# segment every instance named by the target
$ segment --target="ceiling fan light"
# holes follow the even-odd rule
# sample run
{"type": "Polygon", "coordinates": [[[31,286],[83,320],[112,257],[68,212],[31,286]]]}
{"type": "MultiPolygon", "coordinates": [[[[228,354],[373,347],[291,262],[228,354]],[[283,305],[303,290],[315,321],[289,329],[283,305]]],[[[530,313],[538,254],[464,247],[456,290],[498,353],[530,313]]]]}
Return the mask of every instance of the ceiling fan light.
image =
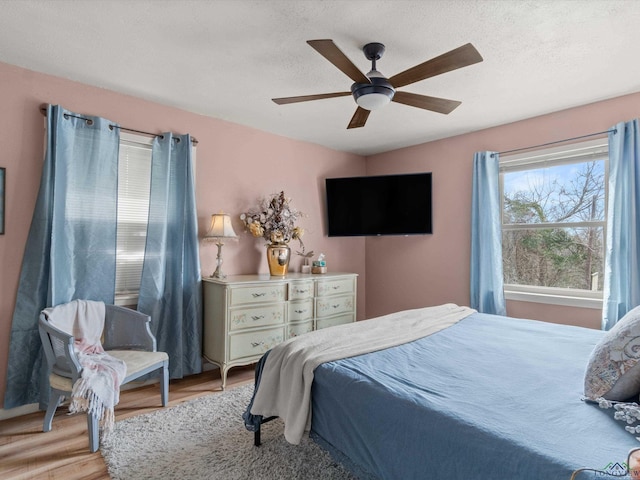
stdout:
{"type": "Polygon", "coordinates": [[[389,103],[394,98],[395,90],[385,77],[370,77],[371,83],[366,84],[354,83],[351,88],[354,99],[359,106],[369,111],[380,109],[389,103]]]}
{"type": "Polygon", "coordinates": [[[356,100],[356,103],[361,107],[367,110],[371,111],[379,109],[387,105],[391,100],[390,96],[385,93],[370,93],[359,96],[356,100]]]}

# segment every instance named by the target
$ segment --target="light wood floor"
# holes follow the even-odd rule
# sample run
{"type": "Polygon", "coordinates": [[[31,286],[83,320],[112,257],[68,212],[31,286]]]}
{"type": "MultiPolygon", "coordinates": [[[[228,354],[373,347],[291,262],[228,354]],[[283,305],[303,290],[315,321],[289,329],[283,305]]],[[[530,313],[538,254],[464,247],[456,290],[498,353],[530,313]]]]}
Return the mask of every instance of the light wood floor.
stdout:
{"type": "MultiPolygon", "coordinates": [[[[56,413],[50,432],[42,433],[44,411],[6,420],[0,422],[0,479],[63,479],[67,480],[80,479],[110,479],[100,451],[93,453],[89,453],[86,414],[68,415],[66,406],[61,406],[56,413]]],[[[170,382],[169,406],[173,406],[204,395],[221,392],[221,383],[218,369],[170,382]]],[[[144,413],[148,413],[161,408],[159,389],[158,385],[150,385],[122,392],[119,404],[116,408],[116,421],[144,413]]],[[[233,368],[228,374],[227,389],[253,381],[254,366],[233,368]]]]}

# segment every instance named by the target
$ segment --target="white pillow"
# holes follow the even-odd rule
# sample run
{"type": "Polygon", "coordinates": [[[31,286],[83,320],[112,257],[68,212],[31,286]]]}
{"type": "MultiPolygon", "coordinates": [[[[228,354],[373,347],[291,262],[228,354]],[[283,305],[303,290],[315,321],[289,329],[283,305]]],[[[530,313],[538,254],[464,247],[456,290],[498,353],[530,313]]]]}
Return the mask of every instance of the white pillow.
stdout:
{"type": "Polygon", "coordinates": [[[602,397],[608,400],[621,401],[627,400],[640,393],[640,305],[627,313],[612,329],[607,332],[596,346],[591,354],[587,367],[585,378],[584,392],[587,399],[594,400],[602,397]]]}

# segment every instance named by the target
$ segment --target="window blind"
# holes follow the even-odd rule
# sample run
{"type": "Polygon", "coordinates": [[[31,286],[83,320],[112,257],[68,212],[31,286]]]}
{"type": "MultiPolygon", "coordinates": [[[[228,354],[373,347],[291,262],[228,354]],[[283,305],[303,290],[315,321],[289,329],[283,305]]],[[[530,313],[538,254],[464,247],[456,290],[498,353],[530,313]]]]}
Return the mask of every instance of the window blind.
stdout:
{"type": "Polygon", "coordinates": [[[500,158],[500,172],[510,171],[529,170],[535,168],[542,168],[559,165],[596,160],[608,157],[608,138],[603,138],[565,146],[557,147],[514,155],[506,155],[500,158]]]}
{"type": "Polygon", "coordinates": [[[118,171],[117,245],[116,260],[116,296],[133,295],[138,293],[140,284],[145,248],[148,218],[151,172],[151,140],[141,136],[123,134],[120,143],[118,171]]]}

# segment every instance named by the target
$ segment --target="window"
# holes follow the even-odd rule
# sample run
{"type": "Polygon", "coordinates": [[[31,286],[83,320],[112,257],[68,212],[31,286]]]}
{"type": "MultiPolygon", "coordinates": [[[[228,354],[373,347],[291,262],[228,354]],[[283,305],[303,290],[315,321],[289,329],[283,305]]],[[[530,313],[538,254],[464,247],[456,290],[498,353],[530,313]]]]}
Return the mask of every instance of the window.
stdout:
{"type": "MultiPolygon", "coordinates": [[[[137,305],[145,250],[148,218],[151,177],[152,142],[154,138],[121,131],[120,138],[118,168],[117,242],[116,247],[116,269],[115,304],[120,305],[137,305]]],[[[196,162],[196,147],[192,144],[191,154],[194,167],[196,162]]]]}
{"type": "Polygon", "coordinates": [[[137,297],[140,285],[145,248],[149,205],[149,199],[151,175],[151,138],[121,132],[118,167],[117,243],[116,250],[116,304],[133,305],[137,304],[137,297]]]}
{"type": "Polygon", "coordinates": [[[516,155],[502,157],[500,161],[501,174],[503,267],[506,298],[510,299],[601,308],[604,264],[604,246],[606,235],[606,198],[608,147],[605,139],[516,155]]]}

